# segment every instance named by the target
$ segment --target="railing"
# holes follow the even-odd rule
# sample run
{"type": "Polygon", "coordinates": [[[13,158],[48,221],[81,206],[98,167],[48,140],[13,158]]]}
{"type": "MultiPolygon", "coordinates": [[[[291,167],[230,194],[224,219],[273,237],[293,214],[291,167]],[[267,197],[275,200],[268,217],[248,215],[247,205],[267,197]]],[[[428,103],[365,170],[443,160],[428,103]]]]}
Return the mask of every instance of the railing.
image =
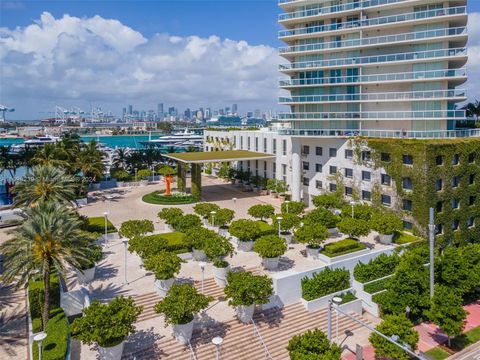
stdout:
{"type": "Polygon", "coordinates": [[[453,90],[436,90],[420,91],[398,92],[367,93],[359,94],[336,94],[314,95],[306,95],[286,97],[279,97],[279,103],[299,103],[338,102],[363,101],[378,101],[401,100],[414,100],[437,99],[460,98],[466,98],[466,91],[462,89],[455,89],[453,90]]]}
{"type": "Polygon", "coordinates": [[[260,342],[264,349],[266,358],[273,360],[273,358],[270,353],[265,343],[263,338],[256,325],[253,319],[251,321],[253,325],[253,334],[259,338],[260,342]]]}
{"type": "Polygon", "coordinates": [[[376,64],[385,62],[404,61],[433,58],[447,57],[451,57],[463,55],[467,55],[466,48],[454,48],[450,49],[444,49],[393,54],[389,54],[374,56],[352,57],[335,59],[311,61],[295,62],[288,64],[283,64],[279,65],[279,70],[287,70],[316,68],[345,66],[356,65],[376,64]]]}
{"type": "Polygon", "coordinates": [[[319,120],[342,119],[375,120],[394,120],[417,119],[466,119],[466,114],[465,110],[434,110],[430,111],[396,111],[356,112],[309,112],[287,113],[279,113],[277,117],[281,120],[319,120]]]}
{"type": "MultiPolygon", "coordinates": [[[[370,7],[396,3],[404,1],[405,0],[369,0],[365,1],[356,1],[345,4],[341,4],[321,7],[311,9],[285,13],[278,15],[279,21],[289,20],[304,17],[317,16],[317,15],[333,13],[345,11],[356,9],[362,9],[370,7]]],[[[290,2],[293,0],[280,0],[279,3],[281,4],[285,2],[290,2]]]]}
{"type": "Polygon", "coordinates": [[[188,342],[189,349],[191,354],[192,360],[198,360],[191,344],[190,340],[187,340],[188,342]]]}
{"type": "Polygon", "coordinates": [[[433,70],[398,73],[363,75],[357,75],[334,77],[308,78],[279,80],[279,86],[282,87],[291,86],[314,85],[339,84],[352,84],[357,83],[394,81],[413,80],[419,80],[452,77],[466,77],[467,75],[466,68],[459,68],[461,69],[449,70],[433,70]]]}
{"type": "Polygon", "coordinates": [[[353,28],[383,25],[407,21],[446,16],[466,14],[466,6],[460,6],[458,7],[453,7],[431,10],[414,12],[368,19],[355,20],[341,23],[299,28],[287,30],[279,30],[279,38],[283,37],[308,34],[322,32],[339,30],[353,28]]]}
{"type": "Polygon", "coordinates": [[[455,138],[480,137],[480,129],[458,130],[444,130],[422,131],[398,130],[370,130],[348,129],[280,129],[276,131],[281,135],[301,136],[324,137],[354,137],[358,136],[365,137],[396,138],[421,138],[425,139],[430,138],[434,139],[441,138],[455,138]]]}
{"type": "Polygon", "coordinates": [[[405,41],[410,41],[449,36],[461,35],[466,32],[466,27],[455,27],[453,28],[448,28],[442,29],[421,31],[390,35],[358,39],[353,39],[341,41],[335,41],[282,47],[279,48],[279,52],[282,54],[293,52],[303,52],[333,49],[342,49],[346,47],[352,47],[383,44],[388,43],[395,43],[405,41]]]}

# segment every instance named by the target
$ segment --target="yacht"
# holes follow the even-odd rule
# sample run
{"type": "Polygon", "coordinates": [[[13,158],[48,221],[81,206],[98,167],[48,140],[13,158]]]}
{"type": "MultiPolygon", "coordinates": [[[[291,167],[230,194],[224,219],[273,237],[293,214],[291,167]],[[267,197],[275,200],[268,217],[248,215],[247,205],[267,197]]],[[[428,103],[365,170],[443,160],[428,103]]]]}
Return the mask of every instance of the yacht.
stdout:
{"type": "Polygon", "coordinates": [[[194,133],[187,128],[182,132],[175,132],[170,135],[162,136],[157,139],[151,139],[151,135],[148,141],[141,142],[141,144],[145,146],[166,147],[172,146],[179,147],[185,147],[189,145],[193,145],[199,147],[203,145],[203,135],[194,133]]]}
{"type": "Polygon", "coordinates": [[[45,136],[38,136],[32,139],[26,140],[24,143],[24,145],[33,146],[31,145],[35,146],[42,145],[50,143],[55,143],[59,141],[61,139],[58,137],[47,135],[45,136]]]}

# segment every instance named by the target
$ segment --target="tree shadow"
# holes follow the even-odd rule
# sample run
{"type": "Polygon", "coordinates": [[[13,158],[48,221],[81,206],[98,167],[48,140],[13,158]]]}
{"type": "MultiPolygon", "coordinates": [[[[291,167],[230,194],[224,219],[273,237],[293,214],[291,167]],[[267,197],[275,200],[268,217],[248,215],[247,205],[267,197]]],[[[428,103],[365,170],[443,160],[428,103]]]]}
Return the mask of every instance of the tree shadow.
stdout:
{"type": "Polygon", "coordinates": [[[138,357],[143,358],[153,359],[157,359],[163,356],[168,356],[169,354],[165,353],[160,347],[160,341],[166,337],[155,332],[153,327],[150,328],[144,330],[140,330],[129,336],[125,343],[125,346],[123,354],[122,359],[134,359],[138,357]]]}
{"type": "Polygon", "coordinates": [[[117,285],[109,283],[106,286],[103,284],[96,288],[91,291],[92,298],[99,299],[97,300],[104,301],[108,301],[118,296],[126,296],[128,292],[128,290],[124,289],[121,285],[117,285]]]}
{"type": "Polygon", "coordinates": [[[0,316],[0,348],[7,354],[12,358],[17,356],[17,346],[20,350],[27,345],[26,337],[26,333],[20,333],[17,325],[21,324],[24,328],[26,325],[26,314],[22,311],[7,315],[3,313],[0,316]]]}
{"type": "Polygon", "coordinates": [[[282,321],[284,317],[282,309],[277,307],[272,308],[261,311],[255,313],[253,318],[256,323],[259,324],[265,324],[270,327],[278,327],[282,321]]]}
{"type": "Polygon", "coordinates": [[[104,280],[112,278],[118,275],[119,268],[111,264],[104,262],[97,266],[97,267],[95,271],[95,280],[104,280]]]}
{"type": "Polygon", "coordinates": [[[282,256],[279,260],[279,264],[277,269],[272,271],[283,271],[288,270],[294,267],[295,263],[295,261],[287,257],[282,256]]]}
{"type": "Polygon", "coordinates": [[[224,338],[231,326],[227,323],[218,322],[218,321],[214,319],[204,312],[199,314],[197,318],[195,323],[195,327],[192,338],[191,343],[194,348],[201,345],[206,344],[210,344],[214,337],[220,337],[224,338]]]}

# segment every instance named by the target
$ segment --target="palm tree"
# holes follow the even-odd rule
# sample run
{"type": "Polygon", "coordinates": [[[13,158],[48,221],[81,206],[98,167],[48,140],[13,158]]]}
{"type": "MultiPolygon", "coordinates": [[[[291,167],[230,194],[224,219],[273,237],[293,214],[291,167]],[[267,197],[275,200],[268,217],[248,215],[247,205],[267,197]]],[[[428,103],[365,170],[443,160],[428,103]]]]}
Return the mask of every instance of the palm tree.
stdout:
{"type": "Polygon", "coordinates": [[[199,151],[198,147],[191,145],[190,145],[186,147],[186,152],[197,152],[199,151]]]}
{"type": "Polygon", "coordinates": [[[14,207],[32,207],[37,205],[42,202],[49,201],[54,201],[62,203],[69,203],[75,199],[75,189],[76,187],[75,178],[67,174],[61,169],[49,165],[45,166],[34,166],[31,174],[26,176],[17,182],[13,190],[17,193],[14,199],[14,207]]]}
{"type": "Polygon", "coordinates": [[[65,150],[61,148],[54,144],[45,144],[42,148],[38,149],[33,159],[33,162],[38,165],[48,165],[58,167],[66,167],[69,165],[68,158],[68,154],[63,151],[65,150]]]}
{"type": "Polygon", "coordinates": [[[76,161],[77,161],[76,165],[86,179],[88,183],[99,181],[102,176],[105,168],[102,159],[104,153],[98,150],[96,141],[92,141],[87,144],[83,146],[79,153],[77,154],[76,161]]]}
{"type": "Polygon", "coordinates": [[[32,276],[39,271],[43,279],[44,285],[43,329],[46,329],[49,317],[50,297],[50,277],[54,268],[61,273],[65,273],[65,265],[69,265],[79,268],[81,262],[86,261],[85,254],[89,251],[86,245],[89,239],[80,229],[81,222],[78,215],[58,203],[52,202],[42,202],[38,206],[27,209],[24,214],[26,219],[24,223],[12,232],[13,237],[0,246],[0,251],[4,256],[5,270],[1,278],[10,283],[15,281],[18,287],[26,285],[32,276]]]}
{"type": "Polygon", "coordinates": [[[113,156],[112,163],[114,167],[119,168],[126,169],[127,167],[128,160],[129,150],[124,148],[120,148],[116,149],[114,154],[113,156]]]}
{"type": "Polygon", "coordinates": [[[477,121],[480,115],[480,102],[477,100],[473,101],[475,102],[471,102],[462,107],[463,110],[466,110],[466,114],[467,118],[475,118],[477,121]]]}

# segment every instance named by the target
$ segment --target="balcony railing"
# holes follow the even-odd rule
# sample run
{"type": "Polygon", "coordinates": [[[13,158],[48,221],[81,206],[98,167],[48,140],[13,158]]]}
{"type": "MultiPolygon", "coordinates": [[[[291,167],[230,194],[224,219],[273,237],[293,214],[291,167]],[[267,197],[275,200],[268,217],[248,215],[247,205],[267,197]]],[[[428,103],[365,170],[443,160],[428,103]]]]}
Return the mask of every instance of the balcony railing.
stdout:
{"type": "Polygon", "coordinates": [[[348,129],[284,129],[280,129],[276,131],[281,135],[320,137],[357,137],[394,138],[411,138],[415,139],[444,138],[455,138],[476,137],[480,137],[480,129],[452,130],[413,131],[409,130],[370,130],[348,129]]]}
{"type": "Polygon", "coordinates": [[[310,112],[288,113],[279,113],[277,117],[281,120],[303,121],[301,120],[336,120],[340,119],[376,120],[395,120],[418,119],[457,119],[464,120],[466,117],[466,112],[463,110],[434,110],[430,111],[396,111],[354,112],[310,112]]]}
{"type": "Polygon", "coordinates": [[[466,48],[454,48],[450,49],[444,49],[423,51],[391,54],[371,56],[341,58],[337,59],[321,60],[297,62],[293,62],[289,64],[283,64],[279,65],[279,70],[309,69],[314,68],[333,67],[355,65],[360,65],[381,63],[388,62],[407,61],[421,59],[436,58],[445,57],[466,56],[467,54],[466,48]]]}
{"type": "Polygon", "coordinates": [[[461,6],[459,7],[454,7],[431,10],[422,11],[402,14],[380,17],[368,19],[364,19],[318,26],[306,27],[279,31],[279,38],[290,36],[301,35],[320,32],[333,31],[344,29],[362,27],[376,26],[414,20],[419,20],[429,18],[436,18],[438,17],[455,15],[466,14],[466,6],[461,6]]]}
{"type": "MultiPolygon", "coordinates": [[[[396,3],[404,1],[405,0],[368,0],[366,1],[358,1],[352,2],[345,4],[341,4],[316,8],[312,9],[304,10],[280,14],[278,17],[279,21],[283,21],[293,19],[304,17],[308,17],[351,10],[356,9],[365,9],[365,8],[389,4],[396,3]]],[[[280,3],[287,2],[289,1],[280,0],[280,3]]]]}
{"type": "Polygon", "coordinates": [[[462,69],[448,70],[438,70],[420,71],[400,73],[376,74],[359,76],[358,75],[335,77],[311,78],[279,80],[279,87],[300,86],[309,86],[333,84],[352,84],[374,82],[382,82],[405,81],[414,80],[437,79],[455,77],[467,77],[466,68],[460,68],[462,69]]]}
{"type": "Polygon", "coordinates": [[[456,27],[452,28],[449,28],[414,32],[383,36],[359,39],[354,39],[342,41],[338,41],[311,44],[307,44],[294,46],[280,47],[278,51],[282,54],[296,52],[301,52],[318,51],[332,49],[341,49],[347,47],[365,46],[392,43],[396,43],[404,41],[409,41],[422,40],[441,37],[461,35],[466,32],[466,27],[456,27]]]}
{"type": "Polygon", "coordinates": [[[461,98],[466,98],[466,91],[462,89],[454,89],[452,90],[437,90],[419,91],[397,92],[368,93],[360,94],[337,94],[315,95],[306,95],[286,97],[279,97],[279,103],[303,103],[334,102],[345,102],[368,101],[380,101],[403,100],[423,100],[438,99],[461,98]]]}

